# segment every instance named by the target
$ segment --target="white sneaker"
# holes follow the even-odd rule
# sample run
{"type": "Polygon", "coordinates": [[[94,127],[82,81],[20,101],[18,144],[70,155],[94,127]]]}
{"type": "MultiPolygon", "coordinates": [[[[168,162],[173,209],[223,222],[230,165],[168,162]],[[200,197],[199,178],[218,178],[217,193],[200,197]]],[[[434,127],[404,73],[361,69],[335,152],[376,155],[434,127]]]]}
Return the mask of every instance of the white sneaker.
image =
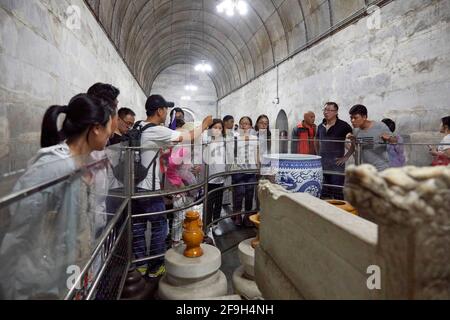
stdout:
{"type": "Polygon", "coordinates": [[[213,230],[215,236],[221,236],[223,235],[223,231],[219,225],[218,225],[214,228],[214,232],[213,230]]]}
{"type": "Polygon", "coordinates": [[[211,238],[209,239],[214,239],[212,231],[212,228],[209,228],[207,235],[207,237],[211,238]]]}

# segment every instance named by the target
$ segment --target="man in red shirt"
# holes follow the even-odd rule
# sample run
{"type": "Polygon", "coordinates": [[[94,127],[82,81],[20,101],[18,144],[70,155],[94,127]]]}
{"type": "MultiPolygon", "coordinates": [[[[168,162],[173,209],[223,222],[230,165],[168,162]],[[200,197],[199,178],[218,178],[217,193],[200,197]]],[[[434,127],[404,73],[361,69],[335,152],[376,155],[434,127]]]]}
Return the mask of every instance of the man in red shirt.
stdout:
{"type": "Polygon", "coordinates": [[[316,153],[314,143],[314,139],[316,135],[317,129],[315,122],[315,116],[314,112],[310,111],[304,114],[304,120],[297,125],[292,134],[292,139],[291,152],[294,154],[310,154],[315,155],[316,153]]]}

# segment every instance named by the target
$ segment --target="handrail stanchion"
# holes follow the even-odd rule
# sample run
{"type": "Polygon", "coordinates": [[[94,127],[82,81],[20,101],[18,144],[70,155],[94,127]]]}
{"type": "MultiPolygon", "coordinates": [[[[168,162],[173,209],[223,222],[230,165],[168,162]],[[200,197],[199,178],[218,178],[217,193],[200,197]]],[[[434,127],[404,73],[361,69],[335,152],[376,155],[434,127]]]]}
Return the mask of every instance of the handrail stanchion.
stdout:
{"type": "Polygon", "coordinates": [[[206,235],[207,231],[207,227],[208,223],[207,221],[208,207],[209,195],[208,197],[209,188],[208,184],[209,180],[209,163],[205,165],[204,184],[204,193],[203,212],[203,230],[206,235]]]}
{"type": "Polygon", "coordinates": [[[134,185],[134,165],[133,156],[134,150],[127,148],[126,153],[125,177],[127,177],[125,181],[125,196],[129,198],[127,210],[128,220],[128,258],[130,265],[133,259],[132,246],[133,239],[132,228],[132,200],[134,185]]]}
{"type": "Polygon", "coordinates": [[[356,155],[355,164],[359,166],[360,165],[362,164],[362,145],[361,143],[357,141],[356,144],[356,155]]]}

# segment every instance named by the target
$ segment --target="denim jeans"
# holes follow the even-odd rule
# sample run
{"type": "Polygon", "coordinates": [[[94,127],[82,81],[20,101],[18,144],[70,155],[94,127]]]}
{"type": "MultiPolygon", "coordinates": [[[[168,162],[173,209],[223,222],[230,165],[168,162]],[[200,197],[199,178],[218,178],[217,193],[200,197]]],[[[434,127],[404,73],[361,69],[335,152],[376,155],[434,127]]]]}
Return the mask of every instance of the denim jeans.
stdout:
{"type": "MultiPolygon", "coordinates": [[[[133,251],[136,259],[147,257],[147,245],[145,239],[145,233],[147,230],[147,222],[151,222],[151,236],[150,251],[149,255],[152,256],[165,253],[167,249],[166,243],[166,239],[168,232],[167,218],[165,214],[163,215],[153,216],[135,219],[133,222],[133,231],[134,235],[133,240],[133,251]]],[[[165,211],[165,204],[163,198],[159,196],[159,198],[133,200],[132,210],[133,214],[140,214],[165,211]]],[[[157,269],[160,265],[164,263],[164,256],[148,263],[150,270],[157,269]]],[[[143,265],[146,263],[138,264],[139,265],[143,265]]]]}
{"type": "MultiPolygon", "coordinates": [[[[133,237],[133,246],[132,244],[134,258],[139,259],[147,257],[147,246],[145,234],[147,230],[147,223],[151,222],[151,234],[150,251],[149,255],[152,256],[165,253],[167,248],[166,243],[166,239],[168,232],[167,218],[165,214],[164,215],[152,216],[143,218],[133,219],[132,225],[133,237]]],[[[132,201],[132,215],[165,211],[165,204],[162,197],[147,199],[137,199],[132,201]]],[[[124,199],[108,197],[107,204],[107,211],[110,213],[114,213],[122,203],[124,199]]],[[[150,269],[157,269],[160,265],[164,263],[164,256],[148,263],[150,269]]],[[[147,264],[147,262],[135,264],[139,267],[147,264]]]]}

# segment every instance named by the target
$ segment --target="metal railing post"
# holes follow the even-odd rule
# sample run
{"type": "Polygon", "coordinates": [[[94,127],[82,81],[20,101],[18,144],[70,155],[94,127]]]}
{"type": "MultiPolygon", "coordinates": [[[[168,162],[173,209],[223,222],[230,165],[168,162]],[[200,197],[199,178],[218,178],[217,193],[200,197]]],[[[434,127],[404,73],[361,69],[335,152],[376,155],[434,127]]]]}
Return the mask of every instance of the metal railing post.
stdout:
{"type": "Polygon", "coordinates": [[[132,197],[134,193],[134,165],[133,156],[134,150],[126,147],[126,152],[125,157],[126,155],[125,175],[126,179],[125,180],[125,194],[128,199],[127,216],[128,214],[128,258],[130,265],[133,259],[133,250],[132,245],[133,241],[132,226],[132,197]]]}
{"type": "Polygon", "coordinates": [[[362,164],[362,143],[361,143],[357,141],[356,144],[356,155],[357,155],[355,160],[355,164],[359,166],[360,165],[362,164]]]}
{"type": "Polygon", "coordinates": [[[208,221],[207,222],[208,214],[208,203],[209,195],[208,197],[209,188],[208,184],[209,180],[209,164],[208,162],[205,166],[205,170],[204,187],[204,193],[203,212],[203,230],[205,233],[206,234],[207,233],[207,229],[208,221]]]}

